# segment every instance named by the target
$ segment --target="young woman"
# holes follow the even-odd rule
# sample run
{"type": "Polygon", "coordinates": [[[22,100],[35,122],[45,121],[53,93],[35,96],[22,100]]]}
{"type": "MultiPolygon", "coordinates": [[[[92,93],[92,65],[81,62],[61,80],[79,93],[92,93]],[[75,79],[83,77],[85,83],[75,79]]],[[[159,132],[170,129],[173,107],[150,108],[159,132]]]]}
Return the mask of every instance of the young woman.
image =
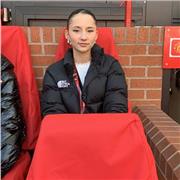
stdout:
{"type": "Polygon", "coordinates": [[[45,74],[41,99],[41,105],[42,115],[64,113],[123,113],[128,111],[127,98],[127,87],[123,70],[117,60],[110,55],[104,54],[103,49],[96,44],[96,40],[98,35],[95,16],[90,11],[83,9],[79,9],[73,12],[72,12],[67,21],[67,28],[65,32],[65,37],[72,48],[68,49],[63,59],[51,65],[47,70],[45,74]]]}

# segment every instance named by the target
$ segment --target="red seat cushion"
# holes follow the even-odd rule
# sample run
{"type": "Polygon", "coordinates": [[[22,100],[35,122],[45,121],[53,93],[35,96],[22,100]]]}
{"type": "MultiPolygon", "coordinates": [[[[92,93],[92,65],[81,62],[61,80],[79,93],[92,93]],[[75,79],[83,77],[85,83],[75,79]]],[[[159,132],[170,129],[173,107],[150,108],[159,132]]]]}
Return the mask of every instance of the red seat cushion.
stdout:
{"type": "Polygon", "coordinates": [[[29,153],[26,151],[22,151],[17,161],[9,171],[2,179],[3,180],[25,180],[27,175],[31,160],[29,153]]]}

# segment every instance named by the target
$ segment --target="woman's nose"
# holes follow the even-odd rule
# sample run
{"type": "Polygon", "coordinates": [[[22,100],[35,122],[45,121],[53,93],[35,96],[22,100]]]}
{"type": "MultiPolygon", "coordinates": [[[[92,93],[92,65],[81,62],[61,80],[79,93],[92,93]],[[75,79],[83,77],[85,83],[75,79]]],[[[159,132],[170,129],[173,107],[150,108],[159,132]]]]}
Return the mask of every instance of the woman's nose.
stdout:
{"type": "Polygon", "coordinates": [[[82,32],[81,35],[81,37],[79,37],[83,40],[86,40],[87,38],[87,33],[86,32],[82,32]]]}

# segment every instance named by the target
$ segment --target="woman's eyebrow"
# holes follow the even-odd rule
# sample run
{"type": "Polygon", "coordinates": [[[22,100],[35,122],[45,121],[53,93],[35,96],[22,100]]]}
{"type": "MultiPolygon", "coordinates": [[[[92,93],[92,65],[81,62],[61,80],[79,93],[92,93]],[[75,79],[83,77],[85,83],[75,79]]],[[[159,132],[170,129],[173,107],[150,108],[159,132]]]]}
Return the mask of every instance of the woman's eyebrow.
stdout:
{"type": "Polygon", "coordinates": [[[95,27],[87,27],[87,29],[95,29],[95,27]]]}
{"type": "MultiPolygon", "coordinates": [[[[82,29],[82,27],[78,26],[74,26],[71,28],[75,28],[82,29]]],[[[94,29],[96,27],[89,26],[91,27],[87,27],[86,29],[94,29]]]]}
{"type": "Polygon", "coordinates": [[[73,28],[77,28],[81,29],[81,27],[79,26],[73,26],[73,28]]]}

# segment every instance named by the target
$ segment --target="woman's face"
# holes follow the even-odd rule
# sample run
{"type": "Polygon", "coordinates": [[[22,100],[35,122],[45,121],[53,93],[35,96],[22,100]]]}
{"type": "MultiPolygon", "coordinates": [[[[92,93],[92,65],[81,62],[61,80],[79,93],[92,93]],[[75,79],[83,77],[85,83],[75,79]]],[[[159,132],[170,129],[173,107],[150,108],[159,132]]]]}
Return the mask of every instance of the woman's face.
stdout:
{"type": "Polygon", "coordinates": [[[66,32],[66,38],[69,38],[73,50],[79,53],[89,53],[95,42],[97,38],[97,30],[95,22],[92,16],[85,14],[79,13],[71,18],[69,25],[69,28],[66,32]]]}

